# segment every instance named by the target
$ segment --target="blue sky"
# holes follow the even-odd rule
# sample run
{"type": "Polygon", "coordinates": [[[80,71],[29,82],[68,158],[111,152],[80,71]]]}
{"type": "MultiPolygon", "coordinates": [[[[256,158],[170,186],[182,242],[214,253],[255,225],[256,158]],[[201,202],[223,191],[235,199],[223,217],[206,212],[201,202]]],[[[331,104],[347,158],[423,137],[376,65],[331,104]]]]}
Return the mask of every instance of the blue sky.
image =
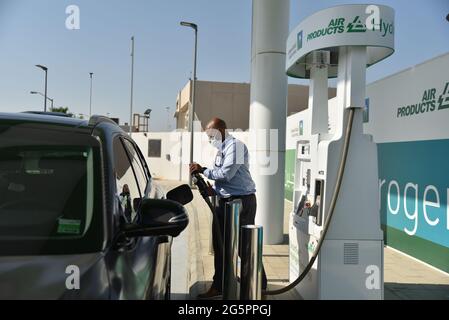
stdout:
{"type": "MultiPolygon", "coordinates": [[[[0,111],[41,110],[43,103],[41,96],[29,95],[29,91],[43,91],[43,72],[36,68],[34,64],[45,64],[49,69],[49,82],[48,95],[55,99],[56,106],[68,106],[72,112],[88,114],[89,109],[89,72],[94,72],[94,90],[93,107],[94,113],[109,114],[127,122],[129,117],[130,83],[130,38],[133,34],[136,39],[135,84],[134,109],[140,113],[149,108],[153,109],[151,124],[153,130],[167,130],[167,107],[174,111],[177,93],[190,78],[192,67],[193,31],[179,26],[180,20],[195,21],[199,26],[198,79],[249,83],[250,77],[251,0],[72,0],[0,0],[0,111]],[[69,30],[65,28],[66,7],[73,4],[80,6],[81,30],[69,30]]],[[[368,81],[373,81],[449,51],[449,23],[444,18],[449,12],[449,0],[377,0],[376,4],[388,4],[396,10],[396,52],[392,57],[368,69],[368,81]]],[[[348,0],[341,1],[291,0],[291,29],[303,19],[314,12],[334,5],[361,2],[348,0]]],[[[290,78],[289,83],[305,83],[290,78]]],[[[171,128],[175,125],[172,119],[171,128]]]]}

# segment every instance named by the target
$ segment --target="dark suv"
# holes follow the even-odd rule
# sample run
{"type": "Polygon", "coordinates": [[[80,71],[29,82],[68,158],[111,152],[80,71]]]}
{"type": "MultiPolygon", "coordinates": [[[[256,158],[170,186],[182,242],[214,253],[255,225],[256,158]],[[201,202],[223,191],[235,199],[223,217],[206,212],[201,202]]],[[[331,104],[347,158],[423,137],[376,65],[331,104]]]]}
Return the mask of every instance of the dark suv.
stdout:
{"type": "Polygon", "coordinates": [[[168,299],[170,294],[170,257],[172,238],[180,234],[188,224],[188,217],[183,205],[192,200],[189,186],[183,186],[169,193],[172,200],[164,199],[165,195],[153,182],[145,160],[138,147],[128,135],[110,119],[96,115],[87,121],[50,115],[20,113],[12,114],[0,113],[0,299],[168,299]]]}

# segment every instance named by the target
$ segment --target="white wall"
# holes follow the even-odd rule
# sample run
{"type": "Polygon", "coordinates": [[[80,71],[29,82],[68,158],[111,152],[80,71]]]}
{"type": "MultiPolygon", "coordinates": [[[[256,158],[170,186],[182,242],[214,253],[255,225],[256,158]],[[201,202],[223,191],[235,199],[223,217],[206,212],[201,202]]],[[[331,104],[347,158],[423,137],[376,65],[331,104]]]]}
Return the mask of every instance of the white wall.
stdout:
{"type": "Polygon", "coordinates": [[[132,137],[139,146],[147,162],[151,173],[154,178],[168,180],[180,180],[181,174],[180,167],[178,161],[181,149],[180,150],[179,143],[182,135],[178,132],[150,132],[148,133],[133,133],[132,137]],[[148,139],[161,139],[161,158],[148,158],[148,139]],[[169,156],[169,159],[166,157],[169,156]]]}
{"type": "MultiPolygon", "coordinates": [[[[170,180],[174,180],[188,182],[189,178],[189,169],[188,169],[190,153],[190,133],[186,131],[181,131],[177,132],[160,132],[138,133],[133,133],[132,137],[139,146],[147,162],[153,177],[157,179],[170,180]],[[148,139],[161,139],[161,158],[148,158],[148,139]]],[[[206,167],[210,167],[213,165],[217,150],[209,144],[207,136],[204,132],[197,131],[194,136],[194,161],[206,167]]],[[[248,143],[248,132],[230,132],[231,134],[245,143],[248,143]]]]}

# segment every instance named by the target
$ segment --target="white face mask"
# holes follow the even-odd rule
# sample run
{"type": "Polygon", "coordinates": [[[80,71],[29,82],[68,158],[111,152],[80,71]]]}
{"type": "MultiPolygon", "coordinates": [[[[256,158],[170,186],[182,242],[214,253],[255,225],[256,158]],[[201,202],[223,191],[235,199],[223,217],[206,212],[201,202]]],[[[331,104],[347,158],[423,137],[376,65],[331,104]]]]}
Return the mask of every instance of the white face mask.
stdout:
{"type": "Polygon", "coordinates": [[[222,143],[223,142],[215,137],[212,138],[210,138],[209,141],[210,144],[217,149],[219,149],[221,147],[222,143]]]}
{"type": "Polygon", "coordinates": [[[221,132],[215,129],[210,129],[212,130],[208,130],[207,135],[208,135],[209,143],[214,147],[217,149],[220,149],[222,145],[222,137],[221,132]]]}

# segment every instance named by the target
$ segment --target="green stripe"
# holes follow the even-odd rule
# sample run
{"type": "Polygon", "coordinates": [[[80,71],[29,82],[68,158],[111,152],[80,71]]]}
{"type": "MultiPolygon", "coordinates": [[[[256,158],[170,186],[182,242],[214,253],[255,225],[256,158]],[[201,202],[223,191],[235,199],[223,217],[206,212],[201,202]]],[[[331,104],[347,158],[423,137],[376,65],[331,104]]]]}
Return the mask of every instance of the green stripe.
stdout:
{"type": "MultiPolygon", "coordinates": [[[[449,248],[440,245],[422,238],[415,236],[409,236],[403,231],[387,226],[385,236],[385,242],[387,245],[405,253],[417,259],[427,263],[441,270],[449,273],[449,248]]],[[[381,227],[385,232],[385,224],[381,227]]]]}
{"type": "Polygon", "coordinates": [[[285,161],[285,199],[292,201],[293,201],[293,190],[294,184],[295,162],[295,149],[289,149],[291,150],[286,150],[285,161]]]}
{"type": "Polygon", "coordinates": [[[285,199],[291,201],[293,201],[293,190],[290,189],[289,191],[286,186],[285,191],[285,199]]]}

